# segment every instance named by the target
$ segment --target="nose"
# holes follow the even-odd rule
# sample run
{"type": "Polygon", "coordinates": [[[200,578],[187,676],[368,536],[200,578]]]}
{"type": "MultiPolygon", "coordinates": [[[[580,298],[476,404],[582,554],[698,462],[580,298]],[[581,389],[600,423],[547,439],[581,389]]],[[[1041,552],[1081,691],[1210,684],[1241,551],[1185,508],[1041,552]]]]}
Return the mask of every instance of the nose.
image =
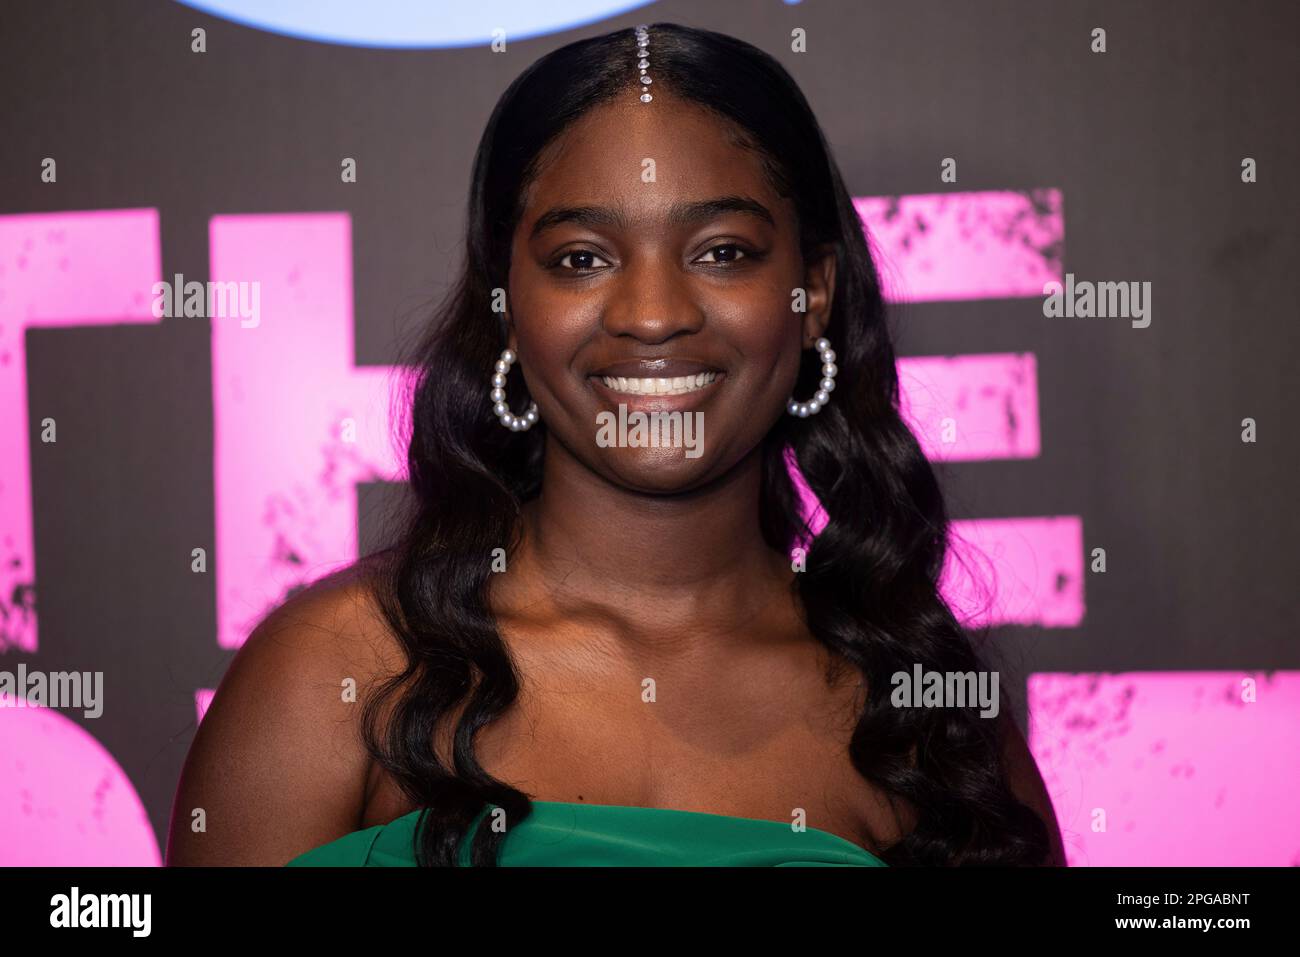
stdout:
{"type": "Polygon", "coordinates": [[[658,256],[632,256],[618,279],[604,310],[603,326],[610,336],[628,336],[650,345],[661,343],[679,334],[698,332],[703,324],[703,312],[691,292],[688,280],[674,264],[658,256]]]}

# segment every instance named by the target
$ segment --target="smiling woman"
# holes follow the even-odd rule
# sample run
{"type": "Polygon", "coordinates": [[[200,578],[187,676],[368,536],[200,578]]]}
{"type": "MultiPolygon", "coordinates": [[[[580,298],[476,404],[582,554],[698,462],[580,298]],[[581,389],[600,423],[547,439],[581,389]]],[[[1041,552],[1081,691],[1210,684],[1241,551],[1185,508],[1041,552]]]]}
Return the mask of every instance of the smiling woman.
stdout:
{"type": "Polygon", "coordinates": [[[399,544],[298,595],[269,618],[243,646],[201,726],[178,797],[169,862],[388,864],[1060,864],[1060,837],[1041,780],[1007,708],[896,706],[890,678],[898,672],[982,673],[972,641],[937,592],[949,525],[934,472],[898,413],[898,380],[879,284],[859,219],[811,110],[788,73],[767,54],[725,35],[659,23],[573,43],[537,61],[506,90],[489,120],[473,166],[465,267],[416,356],[409,466],[414,508],[399,544]],[[601,420],[624,411],[697,415],[708,436],[697,448],[601,441],[601,420]],[[786,460],[788,450],[828,519],[811,537],[786,460]],[[337,693],[350,683],[360,691],[361,715],[337,693]],[[189,825],[198,806],[209,824],[201,835],[189,825]]]}

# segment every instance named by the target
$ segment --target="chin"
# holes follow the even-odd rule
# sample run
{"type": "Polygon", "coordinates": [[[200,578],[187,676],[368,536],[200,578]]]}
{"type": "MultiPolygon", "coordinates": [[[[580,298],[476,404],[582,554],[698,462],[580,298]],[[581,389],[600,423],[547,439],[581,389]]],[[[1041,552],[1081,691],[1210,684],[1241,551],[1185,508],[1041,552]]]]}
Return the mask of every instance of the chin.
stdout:
{"type": "Polygon", "coordinates": [[[711,457],[702,454],[697,457],[687,457],[685,448],[604,448],[596,450],[601,471],[614,482],[634,491],[656,494],[671,494],[685,492],[700,486],[714,477],[713,461],[711,457]]]}

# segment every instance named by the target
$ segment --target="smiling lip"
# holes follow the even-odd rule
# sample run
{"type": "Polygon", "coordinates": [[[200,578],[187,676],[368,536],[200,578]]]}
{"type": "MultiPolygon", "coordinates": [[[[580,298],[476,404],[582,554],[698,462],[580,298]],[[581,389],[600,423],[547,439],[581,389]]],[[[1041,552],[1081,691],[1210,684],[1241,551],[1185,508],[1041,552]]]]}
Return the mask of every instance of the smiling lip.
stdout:
{"type": "MultiPolygon", "coordinates": [[[[700,373],[698,377],[691,377],[691,385],[683,389],[668,388],[664,391],[629,391],[641,385],[628,382],[627,377],[607,377],[591,376],[589,380],[598,396],[614,406],[624,405],[631,411],[660,412],[686,411],[703,402],[712,394],[725,377],[724,373],[700,373]],[[703,384],[695,384],[698,378],[704,378],[703,384]]],[[[679,383],[684,377],[675,377],[679,383]]],[[[674,380],[658,380],[670,382],[674,380]]]]}
{"type": "Polygon", "coordinates": [[[652,359],[631,359],[608,364],[594,371],[589,378],[599,394],[623,404],[648,410],[659,409],[668,411],[693,405],[707,394],[711,393],[715,384],[725,376],[724,372],[700,360],[664,357],[652,359]]]}
{"type": "Polygon", "coordinates": [[[653,378],[671,378],[697,376],[701,373],[720,373],[721,369],[698,360],[679,358],[658,358],[656,359],[633,359],[616,362],[606,365],[592,371],[590,375],[597,378],[608,377],[619,377],[644,379],[653,378]]]}
{"type": "Polygon", "coordinates": [[[713,393],[726,374],[717,367],[697,359],[661,357],[623,360],[601,366],[588,376],[597,394],[611,403],[626,405],[629,409],[647,411],[683,411],[698,404],[713,393]]]}

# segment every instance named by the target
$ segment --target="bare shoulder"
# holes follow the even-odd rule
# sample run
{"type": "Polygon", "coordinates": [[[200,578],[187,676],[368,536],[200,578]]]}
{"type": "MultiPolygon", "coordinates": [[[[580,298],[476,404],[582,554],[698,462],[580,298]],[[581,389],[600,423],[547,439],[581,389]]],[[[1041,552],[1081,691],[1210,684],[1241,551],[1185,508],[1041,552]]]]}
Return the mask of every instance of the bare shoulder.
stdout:
{"type": "Polygon", "coordinates": [[[1003,756],[1010,780],[1011,789],[1017,798],[1029,807],[1042,819],[1048,830],[1051,847],[1050,857],[1047,863],[1054,866],[1067,866],[1061,833],[1051,800],[1041,774],[1024,737],[1011,713],[1004,711],[998,719],[1003,756]]]}
{"type": "Polygon", "coordinates": [[[298,591],[270,613],[256,628],[236,657],[252,658],[288,656],[313,671],[324,668],[331,678],[339,666],[351,664],[356,672],[355,677],[400,666],[401,654],[396,640],[384,617],[379,601],[380,567],[374,559],[363,559],[298,591]]]}
{"type": "Polygon", "coordinates": [[[370,759],[359,733],[360,710],[370,688],[404,666],[404,655],[385,621],[377,597],[377,564],[367,559],[305,587],[268,614],[234,656],[199,727],[185,763],[172,812],[167,851],[167,865],[282,865],[301,853],[357,829],[363,812],[370,759]]]}

